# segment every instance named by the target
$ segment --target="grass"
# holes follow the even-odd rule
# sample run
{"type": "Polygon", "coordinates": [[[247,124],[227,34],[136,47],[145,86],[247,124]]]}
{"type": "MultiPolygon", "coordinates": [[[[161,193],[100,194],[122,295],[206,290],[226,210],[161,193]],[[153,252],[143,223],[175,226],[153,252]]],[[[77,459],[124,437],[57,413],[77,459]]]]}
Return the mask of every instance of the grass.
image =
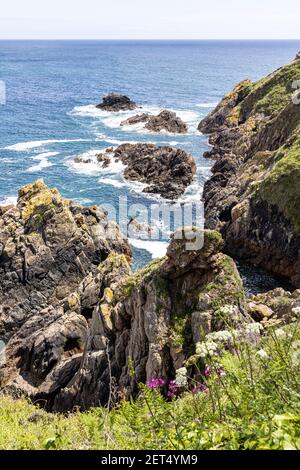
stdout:
{"type": "Polygon", "coordinates": [[[199,384],[189,380],[189,391],[180,388],[180,396],[171,400],[166,399],[162,389],[152,389],[142,384],[137,401],[121,402],[112,412],[102,408],[95,408],[85,413],[75,412],[64,415],[47,413],[24,399],[16,401],[7,396],[0,397],[0,449],[120,449],[124,450],[137,449],[220,449],[300,449],[300,382],[299,378],[300,358],[300,330],[298,322],[279,329],[270,328],[258,345],[251,345],[247,342],[241,342],[235,347],[235,355],[224,351],[222,355],[217,357],[206,357],[211,372],[206,377],[199,375],[199,384]],[[221,367],[224,373],[218,373],[221,367]]]}
{"type": "Polygon", "coordinates": [[[259,187],[258,196],[269,203],[277,206],[284,215],[294,226],[295,232],[300,233],[300,212],[299,214],[300,200],[299,182],[300,178],[300,134],[291,146],[287,145],[279,150],[277,154],[277,162],[271,171],[259,187]]]}

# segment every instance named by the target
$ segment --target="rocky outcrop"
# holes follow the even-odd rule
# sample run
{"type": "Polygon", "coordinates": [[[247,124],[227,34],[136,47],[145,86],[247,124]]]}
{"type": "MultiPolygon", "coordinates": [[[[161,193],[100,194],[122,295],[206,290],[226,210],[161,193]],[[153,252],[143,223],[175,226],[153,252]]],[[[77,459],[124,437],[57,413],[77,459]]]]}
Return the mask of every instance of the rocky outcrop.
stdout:
{"type": "Polygon", "coordinates": [[[138,124],[139,123],[145,123],[144,128],[149,130],[153,132],[158,132],[165,131],[171,133],[175,133],[182,134],[187,133],[188,129],[187,125],[175,113],[167,110],[163,110],[156,116],[145,114],[137,115],[129,118],[121,122],[121,126],[138,124]]]}
{"type": "Polygon", "coordinates": [[[300,290],[296,290],[292,293],[280,288],[278,288],[271,291],[253,296],[247,299],[247,304],[248,312],[255,321],[270,323],[272,326],[288,324],[294,321],[298,321],[300,317],[300,290]]]}
{"type": "Polygon", "coordinates": [[[114,153],[114,149],[112,147],[106,149],[102,152],[96,153],[97,154],[91,156],[83,155],[79,155],[74,158],[74,161],[76,164],[81,163],[87,164],[94,163],[98,165],[104,169],[109,167],[110,166],[112,162],[112,158],[114,153]]]}
{"type": "Polygon", "coordinates": [[[205,216],[207,228],[220,230],[225,240],[225,250],[230,254],[262,267],[277,275],[286,276],[296,287],[300,285],[300,221],[299,217],[300,203],[299,193],[300,161],[300,106],[293,102],[294,82],[300,79],[300,62],[296,60],[255,83],[245,81],[241,83],[221,101],[217,108],[200,123],[199,131],[210,134],[209,139],[214,148],[204,156],[216,160],[212,170],[213,175],[204,187],[205,216]]]}
{"type": "Polygon", "coordinates": [[[140,114],[133,116],[130,117],[120,123],[120,126],[127,126],[139,124],[148,122],[150,115],[146,113],[142,113],[144,114],[140,114]]]}
{"type": "Polygon", "coordinates": [[[204,364],[197,350],[208,335],[231,328],[242,329],[251,323],[246,307],[241,280],[232,259],[220,252],[223,240],[217,232],[191,229],[182,236],[182,232],[175,232],[165,258],[154,261],[137,273],[132,274],[125,256],[111,253],[98,267],[95,271],[87,275],[76,291],[71,294],[57,307],[49,307],[30,318],[12,338],[6,347],[6,356],[0,371],[1,389],[14,395],[24,394],[47,403],[48,408],[57,411],[68,410],[78,406],[82,409],[103,404],[113,405],[118,399],[136,395],[138,383],[154,377],[172,378],[179,367],[186,366],[189,370],[189,375],[193,377],[204,364]],[[90,312],[89,317],[83,312],[90,312]]]}
{"type": "Polygon", "coordinates": [[[195,162],[192,156],[181,149],[170,147],[158,147],[153,144],[123,144],[116,149],[114,154],[115,158],[120,159],[125,166],[124,177],[129,180],[142,182],[147,185],[143,190],[143,192],[158,194],[167,199],[175,199],[179,197],[191,183],[196,170],[195,162]]]}
{"type": "Polygon", "coordinates": [[[112,161],[116,162],[121,161],[125,167],[124,172],[124,176],[127,180],[140,182],[145,184],[142,192],[157,194],[167,199],[176,199],[183,194],[186,188],[192,183],[196,170],[196,165],[193,157],[182,149],[164,146],[160,147],[150,144],[138,143],[140,144],[131,144],[127,143],[120,146],[115,149],[107,149],[105,152],[97,154],[92,160],[92,157],[76,157],[74,162],[81,163],[89,163],[92,161],[97,164],[102,167],[109,167],[112,161]]]}
{"type": "Polygon", "coordinates": [[[111,112],[117,112],[122,111],[133,110],[137,108],[137,104],[124,95],[116,93],[111,93],[108,95],[103,97],[103,99],[102,103],[98,104],[96,107],[103,110],[111,112]]]}
{"type": "Polygon", "coordinates": [[[71,293],[75,290],[88,273],[96,270],[98,264],[106,258],[112,250],[131,256],[129,245],[122,237],[117,226],[108,220],[106,214],[99,207],[82,207],[62,198],[57,190],[48,188],[41,179],[20,189],[17,206],[0,207],[0,339],[7,339],[15,332],[31,317],[35,317],[41,310],[51,306],[55,308],[71,293]]]}

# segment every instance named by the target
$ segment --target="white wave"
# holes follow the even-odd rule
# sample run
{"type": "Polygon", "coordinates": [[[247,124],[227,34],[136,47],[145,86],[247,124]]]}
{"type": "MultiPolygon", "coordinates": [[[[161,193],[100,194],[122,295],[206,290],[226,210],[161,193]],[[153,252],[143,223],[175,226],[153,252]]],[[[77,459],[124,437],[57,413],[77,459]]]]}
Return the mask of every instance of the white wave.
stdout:
{"type": "Polygon", "coordinates": [[[218,104],[218,102],[208,102],[204,103],[200,103],[196,105],[197,107],[204,108],[215,108],[218,104]]]}
{"type": "Polygon", "coordinates": [[[6,196],[8,197],[4,197],[4,199],[0,200],[0,206],[16,205],[17,203],[18,198],[14,196],[6,196]]]}
{"type": "MultiPolygon", "coordinates": [[[[121,122],[129,118],[138,114],[149,113],[147,114],[156,115],[166,108],[160,107],[148,106],[144,106],[135,110],[115,112],[110,112],[99,109],[94,105],[86,105],[84,106],[76,106],[71,112],[71,114],[83,117],[90,117],[99,119],[105,125],[110,128],[119,128],[126,132],[131,131],[146,134],[156,134],[144,128],[144,123],[138,123],[133,125],[123,126],[120,127],[121,122]]],[[[174,112],[185,122],[186,122],[193,132],[196,130],[201,116],[197,112],[189,110],[183,110],[169,109],[174,112]]],[[[174,134],[166,132],[162,132],[163,134],[174,135],[174,134]]]]}
{"type": "Polygon", "coordinates": [[[38,161],[39,161],[39,163],[35,165],[32,166],[25,171],[29,172],[36,172],[40,171],[45,168],[49,167],[53,165],[52,163],[48,161],[48,158],[59,154],[59,152],[45,152],[30,158],[33,160],[38,161]]]}
{"type": "Polygon", "coordinates": [[[87,161],[83,162],[77,162],[74,160],[74,156],[70,159],[66,160],[66,164],[69,168],[77,173],[94,176],[96,174],[122,174],[125,167],[121,161],[116,161],[110,153],[111,158],[111,162],[108,167],[104,168],[98,163],[97,158],[97,154],[101,153],[105,153],[105,149],[99,149],[97,150],[91,150],[80,155],[84,159],[87,161]]]}
{"type": "Polygon", "coordinates": [[[73,198],[72,200],[77,203],[81,205],[93,204],[93,201],[91,199],[85,198],[73,198]]]}
{"type": "Polygon", "coordinates": [[[90,139],[64,139],[60,140],[55,139],[51,140],[45,140],[35,141],[23,142],[11,145],[11,146],[4,147],[5,150],[20,151],[21,152],[26,151],[43,146],[48,144],[59,143],[69,143],[73,142],[90,141],[90,139]]]}
{"type": "Polygon", "coordinates": [[[152,255],[152,259],[159,258],[165,256],[169,242],[165,241],[159,241],[143,240],[139,239],[129,238],[128,240],[131,245],[139,249],[142,249],[147,251],[152,255]]]}

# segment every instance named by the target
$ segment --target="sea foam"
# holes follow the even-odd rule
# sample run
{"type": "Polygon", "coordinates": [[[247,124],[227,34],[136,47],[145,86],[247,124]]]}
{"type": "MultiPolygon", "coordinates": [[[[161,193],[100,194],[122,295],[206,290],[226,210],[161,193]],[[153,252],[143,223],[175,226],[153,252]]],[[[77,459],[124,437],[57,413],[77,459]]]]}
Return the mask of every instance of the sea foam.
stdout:
{"type": "Polygon", "coordinates": [[[51,140],[47,140],[33,141],[23,142],[17,143],[3,148],[6,150],[9,150],[21,152],[27,151],[36,148],[44,146],[49,144],[60,143],[69,143],[73,142],[90,141],[90,139],[64,139],[62,140],[55,139],[51,140]]]}
{"type": "Polygon", "coordinates": [[[49,167],[53,165],[48,159],[49,157],[58,155],[60,153],[58,152],[46,152],[40,154],[30,158],[33,160],[38,161],[39,161],[39,163],[30,167],[25,171],[30,172],[36,172],[40,171],[45,168],[49,167]]]}

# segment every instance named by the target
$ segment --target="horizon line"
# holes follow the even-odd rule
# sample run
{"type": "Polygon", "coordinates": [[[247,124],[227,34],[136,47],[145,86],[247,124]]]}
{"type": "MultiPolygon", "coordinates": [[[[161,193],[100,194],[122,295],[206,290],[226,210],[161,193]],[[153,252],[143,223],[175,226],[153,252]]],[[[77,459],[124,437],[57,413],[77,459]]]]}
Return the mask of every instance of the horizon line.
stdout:
{"type": "Polygon", "coordinates": [[[150,41],[212,41],[300,41],[300,37],[298,38],[1,38],[0,36],[0,41],[150,41]]]}

